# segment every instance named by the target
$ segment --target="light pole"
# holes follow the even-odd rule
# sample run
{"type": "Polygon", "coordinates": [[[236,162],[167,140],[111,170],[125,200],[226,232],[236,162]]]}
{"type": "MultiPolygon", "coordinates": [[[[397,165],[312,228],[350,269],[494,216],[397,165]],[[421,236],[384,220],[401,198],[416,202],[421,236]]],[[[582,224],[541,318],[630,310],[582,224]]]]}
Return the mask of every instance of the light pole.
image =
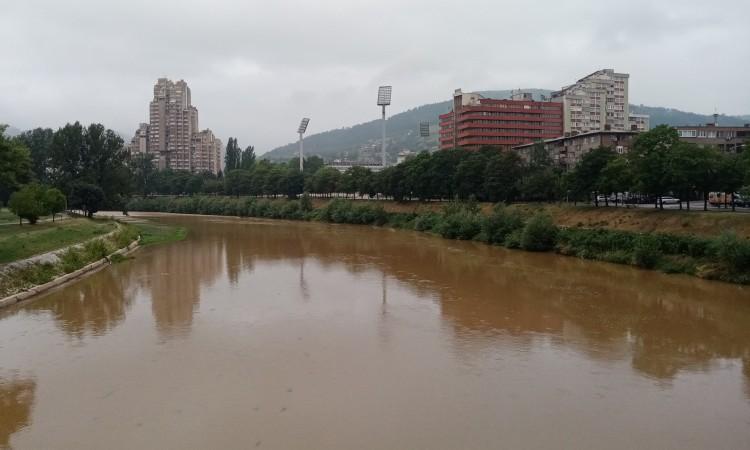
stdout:
{"type": "Polygon", "coordinates": [[[382,167],[385,168],[386,166],[386,106],[391,104],[391,98],[392,86],[379,86],[377,105],[382,107],[382,143],[381,141],[382,149],[382,167]]]}
{"type": "Polygon", "coordinates": [[[300,124],[298,129],[299,137],[299,169],[302,173],[304,164],[303,163],[304,154],[303,149],[303,136],[310,120],[309,118],[303,118],[300,124]]]}

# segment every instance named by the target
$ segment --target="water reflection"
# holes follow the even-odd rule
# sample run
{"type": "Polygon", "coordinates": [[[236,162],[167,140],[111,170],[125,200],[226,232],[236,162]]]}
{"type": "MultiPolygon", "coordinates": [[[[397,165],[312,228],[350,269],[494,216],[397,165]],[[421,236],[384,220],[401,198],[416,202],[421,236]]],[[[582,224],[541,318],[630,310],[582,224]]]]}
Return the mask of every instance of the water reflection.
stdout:
{"type": "Polygon", "coordinates": [[[36,382],[31,378],[26,378],[14,376],[7,378],[0,377],[0,448],[9,448],[9,441],[12,434],[28,426],[30,422],[30,417],[36,389],[36,382]]]}
{"type": "Polygon", "coordinates": [[[128,281],[131,269],[127,264],[112,266],[95,274],[95,282],[82,282],[74,283],[37,300],[22,306],[27,310],[36,313],[50,313],[57,324],[68,336],[80,339],[88,333],[95,335],[102,335],[112,330],[124,320],[127,312],[131,306],[135,292],[135,287],[128,281]]]}
{"type": "MultiPolygon", "coordinates": [[[[750,350],[750,312],[747,288],[680,277],[673,277],[622,267],[551,256],[508,251],[479,244],[447,241],[412,233],[366,228],[271,222],[191,219],[191,240],[157,254],[144,270],[158,274],[159,268],[170,267],[170,277],[151,277],[154,314],[160,327],[189,324],[200,297],[200,285],[213,282],[221,268],[220,259],[223,248],[228,280],[235,286],[243,272],[252,272],[258,263],[291,262],[299,267],[299,284],[304,297],[307,290],[304,277],[304,262],[308,258],[325,267],[342,265],[353,274],[375,269],[383,272],[383,315],[386,311],[386,277],[393,277],[411,287],[418,296],[438,298],[444,320],[453,327],[457,337],[467,332],[515,336],[514,344],[532,347],[538,334],[554,336],[556,344],[579,350],[593,360],[610,361],[630,358],[633,368],[650,377],[670,379],[683,369],[706,369],[717,358],[743,358],[750,350]]],[[[480,340],[470,345],[498,345],[494,341],[480,340]]]]}

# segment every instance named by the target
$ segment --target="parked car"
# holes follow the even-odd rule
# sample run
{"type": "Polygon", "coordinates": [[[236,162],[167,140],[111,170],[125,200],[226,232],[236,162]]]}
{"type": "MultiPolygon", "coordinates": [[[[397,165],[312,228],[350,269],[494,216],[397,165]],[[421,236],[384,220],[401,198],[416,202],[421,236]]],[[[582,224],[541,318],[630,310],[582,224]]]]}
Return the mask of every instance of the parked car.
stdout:
{"type": "Polygon", "coordinates": [[[664,204],[676,204],[680,203],[680,199],[674,197],[668,196],[662,196],[661,198],[661,202],[664,204]]]}
{"type": "Polygon", "coordinates": [[[744,207],[750,207],[750,197],[745,197],[738,194],[735,194],[734,202],[735,206],[744,207]]]}

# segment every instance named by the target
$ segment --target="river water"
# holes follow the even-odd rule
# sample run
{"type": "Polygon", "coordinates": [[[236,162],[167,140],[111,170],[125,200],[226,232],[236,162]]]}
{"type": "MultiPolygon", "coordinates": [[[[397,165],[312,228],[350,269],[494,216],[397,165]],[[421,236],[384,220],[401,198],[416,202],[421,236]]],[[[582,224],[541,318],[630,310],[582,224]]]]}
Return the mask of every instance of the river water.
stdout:
{"type": "Polygon", "coordinates": [[[301,449],[692,448],[750,448],[750,289],[736,286],[551,255],[510,251],[480,244],[445,240],[418,233],[363,227],[304,223],[173,216],[158,219],[188,226],[186,241],[138,250],[133,258],[39,299],[0,312],[0,446],[22,449],[243,448],[301,449]]]}

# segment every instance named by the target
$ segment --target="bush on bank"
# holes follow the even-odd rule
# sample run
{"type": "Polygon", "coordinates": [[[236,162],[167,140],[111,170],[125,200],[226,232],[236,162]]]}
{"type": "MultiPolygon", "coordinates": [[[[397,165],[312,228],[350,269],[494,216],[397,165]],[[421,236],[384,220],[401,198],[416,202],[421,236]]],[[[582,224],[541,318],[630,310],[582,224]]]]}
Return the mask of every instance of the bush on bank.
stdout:
{"type": "Polygon", "coordinates": [[[385,226],[434,233],[449,239],[474,240],[515,249],[543,252],[552,251],[565,255],[659,270],[670,273],[684,273],[736,283],[750,283],[750,241],[729,232],[713,238],[654,233],[640,233],[600,228],[561,228],[556,226],[548,215],[538,213],[529,217],[498,204],[490,214],[482,214],[474,202],[451,202],[441,212],[419,211],[412,213],[387,213],[381,205],[340,199],[335,199],[322,208],[314,209],[306,195],[299,200],[277,200],[250,198],[206,197],[142,198],[132,200],[127,208],[132,211],[186,213],[296,220],[310,220],[333,223],[385,226]]]}

